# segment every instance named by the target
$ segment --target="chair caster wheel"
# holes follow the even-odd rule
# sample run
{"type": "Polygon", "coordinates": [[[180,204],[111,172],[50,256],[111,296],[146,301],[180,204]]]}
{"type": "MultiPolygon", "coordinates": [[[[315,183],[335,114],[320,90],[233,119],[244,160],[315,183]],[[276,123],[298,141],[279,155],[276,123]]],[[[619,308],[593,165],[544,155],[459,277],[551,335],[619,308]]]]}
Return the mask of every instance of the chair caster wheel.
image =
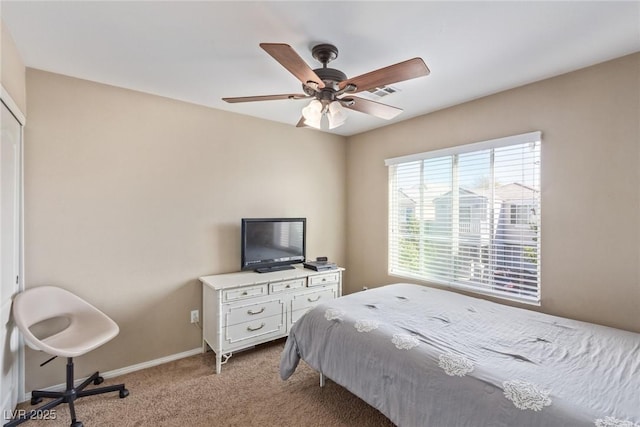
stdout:
{"type": "Polygon", "coordinates": [[[83,427],[83,423],[79,421],[78,421],[71,423],[70,427],[83,427]]]}
{"type": "Polygon", "coordinates": [[[121,399],[127,397],[129,395],[129,391],[126,389],[122,389],[124,390],[120,390],[119,395],[119,396],[121,399]]]}
{"type": "Polygon", "coordinates": [[[30,403],[32,404],[30,405],[35,405],[41,402],[42,402],[43,398],[41,397],[32,397],[30,403]]]}
{"type": "Polygon", "coordinates": [[[104,378],[100,376],[98,376],[93,382],[94,385],[98,385],[104,382],[104,378]]]}

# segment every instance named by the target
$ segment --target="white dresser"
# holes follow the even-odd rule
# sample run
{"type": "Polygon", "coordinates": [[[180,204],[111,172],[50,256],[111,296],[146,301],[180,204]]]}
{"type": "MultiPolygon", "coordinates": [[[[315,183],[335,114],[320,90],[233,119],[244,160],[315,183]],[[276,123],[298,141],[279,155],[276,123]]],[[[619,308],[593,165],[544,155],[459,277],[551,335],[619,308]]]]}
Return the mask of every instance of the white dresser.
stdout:
{"type": "Polygon", "coordinates": [[[265,273],[242,272],[205,276],[199,278],[203,285],[203,347],[206,352],[208,346],[216,353],[216,373],[220,373],[222,364],[226,363],[234,351],[245,349],[264,342],[287,336],[291,327],[306,311],[325,301],[342,296],[342,268],[319,272],[313,270],[296,267],[296,269],[265,273]]]}

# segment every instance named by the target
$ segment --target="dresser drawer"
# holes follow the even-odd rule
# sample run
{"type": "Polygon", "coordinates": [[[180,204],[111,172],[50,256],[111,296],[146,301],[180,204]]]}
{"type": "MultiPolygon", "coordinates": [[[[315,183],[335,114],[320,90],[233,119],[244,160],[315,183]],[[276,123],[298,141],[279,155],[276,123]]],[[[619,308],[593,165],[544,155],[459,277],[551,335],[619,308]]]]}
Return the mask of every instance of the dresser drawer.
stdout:
{"type": "Polygon", "coordinates": [[[308,292],[294,296],[291,302],[290,327],[303,315],[312,308],[319,304],[338,297],[337,291],[338,285],[332,285],[322,288],[316,288],[317,290],[313,292],[308,292]]]}
{"type": "Polygon", "coordinates": [[[246,301],[246,304],[235,304],[229,308],[226,314],[226,320],[225,324],[228,326],[234,325],[239,323],[252,322],[267,317],[277,316],[279,315],[284,317],[285,307],[285,303],[279,299],[256,302],[246,301]]]}
{"type": "Polygon", "coordinates": [[[305,287],[305,278],[301,279],[297,279],[278,282],[270,283],[269,285],[271,294],[282,292],[294,289],[303,288],[305,287]]]}
{"type": "Polygon", "coordinates": [[[310,308],[306,308],[304,309],[296,310],[291,312],[291,325],[292,325],[298,321],[302,316],[310,310],[310,308]]]}
{"type": "Polygon", "coordinates": [[[229,302],[238,300],[248,298],[263,296],[267,295],[267,284],[262,284],[260,285],[250,286],[232,289],[224,290],[222,296],[222,302],[229,302]]]}
{"type": "Polygon", "coordinates": [[[316,286],[334,283],[338,283],[339,279],[339,273],[331,273],[319,275],[311,276],[309,278],[309,286],[316,286]]]}
{"type": "Polygon", "coordinates": [[[238,343],[238,342],[268,335],[272,335],[277,336],[285,333],[286,323],[282,316],[273,316],[259,319],[253,321],[241,323],[234,325],[228,326],[225,328],[226,336],[226,341],[230,344],[238,343]]]}
{"type": "Polygon", "coordinates": [[[336,286],[330,286],[332,287],[322,288],[312,292],[307,292],[295,295],[293,297],[291,304],[291,308],[293,311],[303,309],[309,309],[323,302],[336,298],[336,286]]]}

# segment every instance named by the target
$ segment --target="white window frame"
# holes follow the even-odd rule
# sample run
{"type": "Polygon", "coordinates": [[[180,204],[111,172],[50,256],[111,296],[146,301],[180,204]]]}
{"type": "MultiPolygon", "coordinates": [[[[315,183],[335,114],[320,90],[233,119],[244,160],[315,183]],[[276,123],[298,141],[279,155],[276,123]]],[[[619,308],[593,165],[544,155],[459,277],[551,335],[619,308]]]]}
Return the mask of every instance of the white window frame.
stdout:
{"type": "MultiPolygon", "coordinates": [[[[540,168],[541,132],[537,131],[449,148],[386,159],[385,164],[389,169],[389,207],[388,274],[392,276],[423,281],[516,301],[539,305],[541,292],[541,274],[540,179],[540,168]],[[517,148],[524,144],[540,147],[534,156],[535,160],[527,159],[521,166],[523,173],[530,173],[536,176],[536,204],[531,227],[517,223],[518,230],[527,229],[530,241],[510,246],[503,240],[502,246],[498,246],[497,223],[492,210],[487,214],[491,225],[491,232],[485,232],[489,240],[488,255],[478,255],[478,251],[465,252],[470,248],[458,242],[459,233],[477,229],[478,223],[462,224],[459,217],[462,186],[458,182],[458,160],[461,155],[488,152],[490,157],[490,171],[491,181],[488,199],[489,209],[500,200],[495,196],[496,180],[494,174],[500,164],[494,162],[495,153],[502,149],[517,148]],[[454,255],[443,256],[451,260],[451,264],[437,264],[443,268],[435,275],[422,265],[424,255],[401,255],[403,240],[407,235],[400,218],[407,206],[400,206],[399,195],[404,189],[396,185],[403,175],[396,177],[398,167],[424,161],[434,159],[446,161],[450,157],[451,181],[451,207],[449,227],[451,236],[442,239],[454,255]],[[534,265],[527,264],[527,274],[522,274],[520,283],[515,279],[505,279],[496,261],[490,261],[482,266],[491,274],[484,274],[482,280],[472,277],[460,279],[456,259],[483,256],[483,261],[497,259],[497,253],[508,258],[516,247],[520,252],[515,260],[523,264],[524,259],[531,262],[529,250],[534,253],[534,265]],[[403,267],[401,263],[417,257],[411,268],[403,267]],[[504,286],[505,280],[516,282],[518,286],[504,286]]],[[[419,240],[416,246],[421,253],[429,251],[425,247],[438,241],[430,233],[425,216],[415,221],[408,235],[419,240]]],[[[435,199],[427,202],[423,196],[425,181],[421,175],[418,200],[416,210],[429,209],[436,211],[435,199]]],[[[432,266],[440,262],[440,255],[431,258],[432,266]]],[[[510,209],[505,221],[511,223],[510,209]]]]}

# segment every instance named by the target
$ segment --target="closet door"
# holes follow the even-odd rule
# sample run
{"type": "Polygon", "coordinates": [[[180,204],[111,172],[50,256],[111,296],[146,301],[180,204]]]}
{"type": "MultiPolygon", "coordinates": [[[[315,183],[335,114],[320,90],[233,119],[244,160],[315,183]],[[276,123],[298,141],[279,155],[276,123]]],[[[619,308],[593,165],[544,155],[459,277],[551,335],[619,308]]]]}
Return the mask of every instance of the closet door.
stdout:
{"type": "Polygon", "coordinates": [[[19,354],[19,337],[17,329],[14,325],[11,316],[12,297],[19,291],[20,283],[21,247],[20,243],[21,229],[21,167],[22,127],[20,123],[5,104],[3,99],[1,106],[0,167],[0,305],[0,388],[2,420],[6,419],[14,408],[18,400],[20,359],[19,354]]]}

